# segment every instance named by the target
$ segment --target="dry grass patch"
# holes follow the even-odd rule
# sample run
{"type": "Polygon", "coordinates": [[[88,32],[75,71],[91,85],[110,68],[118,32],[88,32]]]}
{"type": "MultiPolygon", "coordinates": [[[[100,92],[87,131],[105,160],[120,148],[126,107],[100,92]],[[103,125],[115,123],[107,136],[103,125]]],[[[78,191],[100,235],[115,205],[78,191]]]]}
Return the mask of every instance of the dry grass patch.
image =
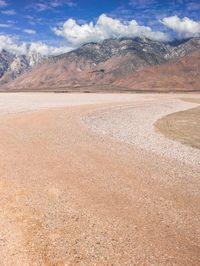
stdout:
{"type": "MultiPolygon", "coordinates": [[[[183,144],[191,146],[191,147],[200,149],[200,107],[199,107],[188,110],[174,113],[166,116],[158,120],[155,125],[159,131],[169,138],[180,142],[183,144]]],[[[186,99],[191,102],[193,100],[195,100],[193,102],[200,102],[200,99],[186,99]]]]}
{"type": "Polygon", "coordinates": [[[182,98],[181,100],[188,102],[195,103],[200,103],[200,98],[182,98]]]}

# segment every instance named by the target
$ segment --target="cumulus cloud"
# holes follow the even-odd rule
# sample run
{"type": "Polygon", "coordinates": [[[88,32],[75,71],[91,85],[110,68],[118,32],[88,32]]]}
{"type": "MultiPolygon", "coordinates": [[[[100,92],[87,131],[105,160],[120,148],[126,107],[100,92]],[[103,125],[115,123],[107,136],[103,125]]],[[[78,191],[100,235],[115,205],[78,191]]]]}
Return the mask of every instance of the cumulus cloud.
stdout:
{"type": "Polygon", "coordinates": [[[169,17],[166,17],[161,20],[161,23],[170,29],[177,33],[179,38],[185,38],[196,37],[200,36],[200,21],[195,21],[187,17],[185,17],[182,19],[177,16],[173,16],[169,17]]]}
{"type": "Polygon", "coordinates": [[[0,0],[0,7],[6,7],[8,5],[6,1],[4,0],[0,0]]]}
{"type": "Polygon", "coordinates": [[[8,35],[0,35],[0,50],[4,49],[14,53],[21,54],[25,54],[26,52],[26,47],[25,43],[18,43],[16,39],[8,35]]]}
{"type": "Polygon", "coordinates": [[[56,55],[68,52],[72,50],[73,50],[73,48],[68,46],[59,46],[61,47],[50,46],[45,43],[41,42],[32,42],[31,44],[30,42],[29,49],[31,51],[35,51],[43,55],[56,55]]]}
{"type": "Polygon", "coordinates": [[[67,52],[71,51],[74,48],[67,46],[61,46],[59,47],[51,46],[43,42],[30,42],[32,43],[21,42],[16,38],[12,37],[8,35],[2,35],[1,33],[0,38],[0,51],[3,49],[15,54],[27,54],[31,51],[34,51],[42,54],[43,55],[56,55],[67,52]]]}
{"type": "Polygon", "coordinates": [[[61,27],[57,27],[53,28],[54,33],[58,36],[62,36],[70,43],[76,46],[89,42],[93,41],[94,42],[99,42],[109,38],[132,37],[145,37],[154,40],[161,41],[165,41],[169,40],[169,36],[163,32],[157,31],[153,31],[150,27],[144,26],[139,25],[136,20],[126,21],[123,22],[118,19],[114,19],[104,14],[102,14],[97,21],[95,25],[93,22],[82,24],[84,25],[79,25],[76,20],[72,19],[67,20],[61,27]]]}
{"type": "Polygon", "coordinates": [[[24,29],[24,32],[30,34],[36,34],[36,31],[31,29],[24,29]]]}

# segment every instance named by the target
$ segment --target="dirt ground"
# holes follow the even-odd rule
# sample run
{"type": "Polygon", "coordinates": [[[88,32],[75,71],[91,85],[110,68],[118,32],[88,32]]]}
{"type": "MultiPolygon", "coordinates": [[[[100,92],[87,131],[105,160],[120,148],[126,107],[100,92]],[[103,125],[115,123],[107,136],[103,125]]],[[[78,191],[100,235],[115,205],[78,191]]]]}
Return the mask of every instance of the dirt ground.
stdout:
{"type": "MultiPolygon", "coordinates": [[[[186,265],[200,266],[200,168],[171,159],[147,150],[143,150],[137,147],[103,134],[97,134],[84,124],[82,120],[88,113],[115,107],[119,105],[118,99],[114,101],[110,97],[110,102],[71,106],[55,108],[33,112],[27,112],[6,115],[2,115],[0,119],[0,257],[0,265],[5,266],[78,265],[186,265]]],[[[166,105],[166,97],[170,100],[176,96],[138,96],[127,105],[143,105],[148,102],[152,106],[160,104],[166,105]]],[[[128,101],[119,104],[126,106],[128,101]]]]}
{"type": "MultiPolygon", "coordinates": [[[[174,113],[166,116],[158,120],[155,125],[165,136],[174,140],[179,141],[183,144],[188,145],[195,148],[200,149],[200,107],[196,107],[198,108],[193,108],[188,110],[174,113]]],[[[200,99],[187,99],[188,102],[200,103],[200,99]]]]}

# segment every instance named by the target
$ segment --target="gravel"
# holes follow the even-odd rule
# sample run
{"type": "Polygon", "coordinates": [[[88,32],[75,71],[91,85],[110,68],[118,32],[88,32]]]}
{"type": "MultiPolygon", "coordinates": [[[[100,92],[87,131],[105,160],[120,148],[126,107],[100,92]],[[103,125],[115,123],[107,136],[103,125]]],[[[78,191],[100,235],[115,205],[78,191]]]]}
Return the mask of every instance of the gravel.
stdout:
{"type": "Polygon", "coordinates": [[[150,152],[172,159],[178,160],[184,164],[189,164],[197,166],[200,166],[200,150],[187,146],[175,141],[168,139],[156,130],[154,123],[160,118],[171,113],[196,107],[199,104],[190,103],[174,98],[165,97],[168,99],[160,98],[156,101],[139,103],[135,103],[128,107],[121,107],[105,109],[90,113],[85,117],[83,119],[84,123],[97,133],[111,136],[120,141],[125,142],[150,152]]]}

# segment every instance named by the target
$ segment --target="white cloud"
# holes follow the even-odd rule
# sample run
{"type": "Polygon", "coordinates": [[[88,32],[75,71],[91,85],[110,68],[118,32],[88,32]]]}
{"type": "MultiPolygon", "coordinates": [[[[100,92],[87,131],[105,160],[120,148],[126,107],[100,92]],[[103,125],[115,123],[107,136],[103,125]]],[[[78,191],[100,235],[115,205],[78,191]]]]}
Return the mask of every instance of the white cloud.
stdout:
{"type": "Polygon", "coordinates": [[[25,15],[24,18],[32,20],[34,19],[34,17],[30,15],[25,15]]]}
{"type": "Polygon", "coordinates": [[[18,54],[26,54],[30,51],[34,51],[42,54],[43,55],[56,55],[67,52],[68,52],[74,49],[73,48],[68,46],[62,46],[58,47],[50,46],[43,42],[30,42],[32,43],[21,42],[16,38],[6,35],[1,34],[0,37],[0,52],[3,48],[4,49],[13,53],[18,54]]]}
{"type": "Polygon", "coordinates": [[[36,31],[31,29],[24,29],[24,32],[30,34],[36,34],[36,31]]]}
{"type": "Polygon", "coordinates": [[[177,16],[173,16],[169,17],[166,17],[161,20],[161,23],[170,29],[177,33],[179,38],[183,38],[196,37],[200,36],[200,21],[195,21],[186,17],[185,17],[182,19],[177,16]]]}
{"type": "Polygon", "coordinates": [[[16,15],[16,11],[12,9],[11,10],[7,10],[1,11],[2,14],[9,15],[16,15]]]}
{"type": "Polygon", "coordinates": [[[73,7],[76,6],[76,2],[72,0],[53,0],[55,1],[51,1],[50,5],[53,7],[57,7],[64,6],[65,5],[69,7],[73,7]]]}
{"type": "Polygon", "coordinates": [[[129,1],[129,5],[131,5],[131,6],[139,8],[142,7],[142,8],[147,6],[148,5],[154,4],[155,1],[153,0],[131,0],[129,1]]]}
{"type": "Polygon", "coordinates": [[[0,23],[0,28],[9,28],[13,26],[9,24],[0,23]]]}
{"type": "Polygon", "coordinates": [[[40,0],[40,1],[33,4],[28,5],[26,8],[32,8],[39,12],[42,12],[48,10],[53,10],[59,7],[67,6],[70,7],[74,7],[76,6],[76,2],[73,0],[64,0],[44,1],[40,0]]]}
{"type": "Polygon", "coordinates": [[[26,52],[26,44],[24,43],[18,43],[18,41],[14,38],[8,35],[0,35],[0,50],[4,49],[14,53],[21,54],[25,54],[26,52]]]}
{"type": "Polygon", "coordinates": [[[188,3],[187,4],[187,9],[190,11],[196,11],[200,10],[200,3],[192,2],[188,3]]]}
{"type": "Polygon", "coordinates": [[[149,27],[145,26],[141,26],[134,20],[121,22],[120,20],[111,18],[104,14],[102,14],[97,21],[95,25],[93,22],[82,24],[84,25],[79,25],[74,19],[70,19],[65,22],[61,27],[57,27],[53,28],[54,33],[58,36],[62,36],[70,43],[76,46],[89,42],[93,41],[95,42],[99,42],[105,39],[111,38],[130,37],[145,37],[154,40],[161,41],[165,41],[169,40],[169,36],[166,34],[159,31],[154,31],[149,27]]]}
{"type": "Polygon", "coordinates": [[[29,48],[31,51],[35,51],[42,54],[43,55],[56,55],[68,52],[74,49],[72,47],[64,46],[58,47],[50,46],[44,43],[40,42],[33,42],[31,43],[30,44],[29,48]]]}
{"type": "Polygon", "coordinates": [[[2,0],[0,0],[0,7],[6,7],[8,5],[6,1],[2,0]]]}
{"type": "Polygon", "coordinates": [[[43,3],[36,3],[34,6],[35,9],[40,12],[43,11],[48,10],[50,8],[47,4],[43,3]]]}

